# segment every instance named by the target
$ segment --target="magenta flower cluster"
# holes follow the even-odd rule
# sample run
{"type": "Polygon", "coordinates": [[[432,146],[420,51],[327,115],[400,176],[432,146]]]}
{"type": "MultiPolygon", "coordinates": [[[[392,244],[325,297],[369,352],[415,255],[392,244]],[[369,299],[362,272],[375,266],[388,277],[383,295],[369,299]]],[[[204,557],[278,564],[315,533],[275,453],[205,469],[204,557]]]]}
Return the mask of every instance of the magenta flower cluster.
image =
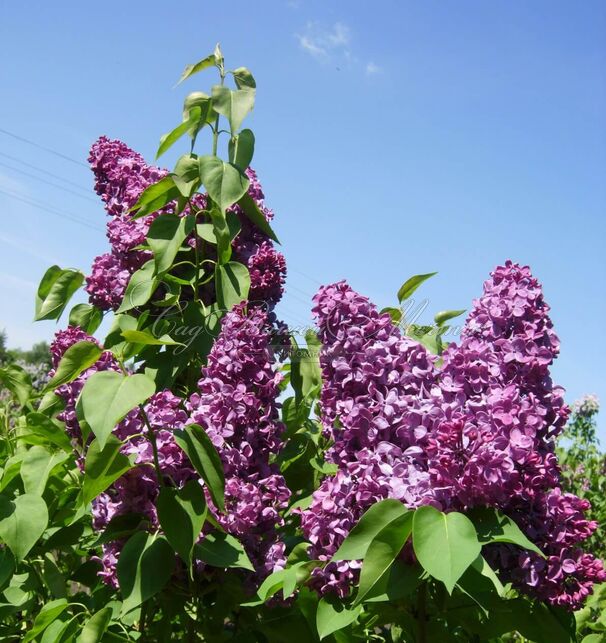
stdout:
{"type": "Polygon", "coordinates": [[[187,405],[192,421],[202,426],[219,452],[226,477],[226,514],[214,511],[215,517],[224,529],[240,539],[256,567],[266,574],[285,565],[284,543],[278,539],[277,530],[283,523],[281,513],[287,507],[290,493],[276,464],[270,462],[271,455],[278,453],[282,445],[280,437],[283,427],[279,420],[277,400],[281,376],[275,369],[275,360],[271,346],[272,332],[267,313],[260,307],[235,306],[222,320],[222,329],[208,357],[208,361],[198,385],[199,391],[191,396],[187,405]]]}
{"type": "MultiPolygon", "coordinates": [[[[145,189],[168,174],[167,170],[148,165],[141,155],[119,141],[101,137],[93,145],[90,152],[89,161],[95,177],[95,190],[103,201],[110,219],[107,225],[107,234],[111,248],[110,252],[96,257],[86,283],[91,302],[102,310],[117,309],[121,302],[131,275],[150,258],[150,253],[137,248],[144,243],[150,224],[159,214],[174,211],[175,204],[170,204],[160,211],[135,220],[130,210],[145,189]]],[[[242,231],[233,242],[234,260],[246,263],[251,274],[251,292],[250,301],[273,307],[282,296],[286,274],[286,265],[283,255],[275,250],[271,241],[262,231],[252,225],[237,205],[231,209],[238,214],[242,224],[242,231]]],[[[250,181],[249,194],[257,203],[268,220],[274,215],[264,204],[264,195],[255,173],[250,167],[246,172],[250,181]]],[[[206,201],[202,194],[196,198],[196,206],[203,208],[206,201]]],[[[196,244],[192,237],[190,244],[196,244]]]]}
{"type": "MultiPolygon", "coordinates": [[[[92,510],[94,528],[99,531],[103,530],[113,518],[127,514],[137,514],[146,528],[158,527],[155,504],[159,491],[159,485],[149,433],[148,422],[154,432],[161,472],[167,483],[179,487],[198,476],[174,438],[173,431],[184,427],[188,418],[181,399],[166,389],[151,397],[144,407],[147,423],[139,410],[132,410],[114,429],[114,434],[124,442],[120,452],[132,457],[135,467],[124,474],[107,490],[94,500],[92,510]]],[[[57,418],[63,421],[78,453],[82,452],[83,442],[82,432],[76,416],[76,405],[77,399],[86,381],[93,373],[108,370],[121,371],[120,366],[110,351],[104,351],[98,361],[71,382],[61,386],[54,392],[63,399],[64,408],[57,418]]],[[[57,333],[51,347],[52,362],[55,369],[66,350],[77,341],[97,341],[76,326],[57,333]]],[[[110,585],[117,587],[116,566],[118,556],[124,541],[114,541],[103,545],[100,576],[110,585]]],[[[78,461],[80,468],[85,469],[84,458],[79,456],[78,461]]]]}
{"type": "MultiPolygon", "coordinates": [[[[553,440],[564,427],[568,413],[560,388],[553,386],[548,369],[559,349],[540,286],[527,268],[508,262],[493,272],[466,322],[460,345],[448,346],[441,366],[421,345],[402,336],[390,319],[343,282],[320,289],[314,307],[324,348],[320,356],[324,379],[322,405],[324,429],[335,440],[328,456],[340,469],[321,484],[309,509],[302,514],[302,526],[313,547],[312,555],[328,560],[365,509],[379,498],[397,498],[410,508],[428,503],[447,511],[482,506],[495,507],[512,517],[545,554],[546,558],[507,545],[492,547],[491,559],[517,587],[552,603],[576,609],[583,601],[594,582],[606,579],[602,564],[578,546],[597,526],[585,518],[587,502],[561,492],[553,440]]],[[[314,581],[321,591],[346,595],[358,564],[332,562],[316,574],[314,581]]]]}
{"type": "MultiPolygon", "coordinates": [[[[247,309],[242,303],[223,318],[221,332],[216,340],[199,384],[199,392],[192,395],[187,404],[168,390],[157,393],[144,405],[144,415],[137,409],[130,412],[114,429],[114,433],[123,443],[121,453],[132,457],[134,466],[92,502],[93,527],[102,532],[113,518],[127,514],[139,515],[142,528],[150,529],[159,527],[155,505],[160,489],[148,427],[153,430],[161,473],[165,483],[178,487],[198,477],[191,464],[174,439],[174,429],[186,429],[194,421],[205,429],[221,456],[226,478],[226,514],[219,512],[207,497],[216,519],[227,532],[239,538],[244,545],[260,578],[285,565],[285,544],[278,536],[278,528],[283,524],[282,515],[288,504],[290,493],[276,465],[270,462],[271,455],[280,451],[283,426],[280,422],[277,400],[281,376],[275,369],[275,359],[272,345],[273,327],[266,311],[258,306],[247,309]]],[[[121,369],[110,351],[105,351],[97,362],[73,381],[58,388],[56,392],[64,400],[65,408],[58,417],[63,420],[78,452],[83,448],[81,431],[76,414],[76,401],[86,381],[96,371],[121,369]]],[[[103,544],[100,575],[108,584],[117,587],[116,564],[125,541],[119,540],[103,544]]],[[[77,341],[96,341],[78,327],[58,332],[50,349],[55,369],[66,350],[77,341]]],[[[85,468],[84,459],[79,457],[80,467],[85,468]]]]}

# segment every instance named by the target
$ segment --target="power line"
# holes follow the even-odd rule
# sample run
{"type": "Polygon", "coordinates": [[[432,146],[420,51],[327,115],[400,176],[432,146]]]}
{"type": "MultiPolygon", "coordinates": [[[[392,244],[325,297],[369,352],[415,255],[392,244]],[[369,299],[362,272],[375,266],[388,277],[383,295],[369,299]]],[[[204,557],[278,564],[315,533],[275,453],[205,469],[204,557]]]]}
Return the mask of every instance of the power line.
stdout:
{"type": "Polygon", "coordinates": [[[0,156],[2,156],[11,160],[19,163],[36,171],[44,174],[56,179],[64,182],[90,195],[90,189],[83,187],[79,184],[54,173],[48,171],[33,164],[24,161],[16,157],[7,154],[3,152],[0,152],[0,156]]]}
{"type": "Polygon", "coordinates": [[[47,147],[29,139],[13,133],[2,128],[0,128],[0,132],[15,139],[47,152],[56,156],[63,159],[83,167],[87,167],[87,165],[79,160],[73,158],[55,150],[51,148],[47,147]]]}
{"type": "Polygon", "coordinates": [[[79,218],[75,214],[67,213],[51,208],[32,199],[26,198],[20,195],[0,188],[0,193],[4,194],[9,197],[34,207],[44,210],[49,213],[60,217],[70,221],[87,227],[96,231],[103,230],[101,227],[79,218]]]}
{"type": "Polygon", "coordinates": [[[97,201],[89,196],[84,195],[74,191],[70,189],[47,180],[25,171],[5,163],[0,162],[0,167],[5,167],[13,171],[18,172],[24,175],[71,194],[83,199],[96,203],[97,201]]]}

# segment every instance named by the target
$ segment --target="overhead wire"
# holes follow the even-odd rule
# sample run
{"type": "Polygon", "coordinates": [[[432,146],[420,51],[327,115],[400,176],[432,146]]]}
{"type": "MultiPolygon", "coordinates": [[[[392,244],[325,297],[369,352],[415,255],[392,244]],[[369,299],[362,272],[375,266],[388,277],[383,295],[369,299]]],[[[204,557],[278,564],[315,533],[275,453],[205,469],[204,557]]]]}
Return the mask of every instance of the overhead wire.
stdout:
{"type": "Polygon", "coordinates": [[[0,156],[4,157],[12,161],[17,162],[36,171],[66,183],[88,194],[90,193],[90,188],[83,187],[78,183],[72,181],[38,166],[27,162],[23,160],[0,151],[0,156]]]}
{"type": "Polygon", "coordinates": [[[3,128],[0,128],[0,133],[8,136],[54,155],[65,160],[84,167],[88,167],[85,163],[51,148],[9,131],[3,128]]]}
{"type": "Polygon", "coordinates": [[[80,198],[96,203],[97,201],[91,197],[77,192],[66,187],[57,184],[20,169],[0,161],[0,167],[4,167],[28,177],[32,178],[46,184],[66,192],[80,198]]]}
{"type": "Polygon", "coordinates": [[[89,222],[80,218],[76,215],[72,213],[68,213],[55,209],[28,197],[25,195],[17,193],[1,188],[0,189],[0,193],[29,205],[45,211],[51,214],[79,224],[94,230],[103,231],[102,227],[89,222]]]}

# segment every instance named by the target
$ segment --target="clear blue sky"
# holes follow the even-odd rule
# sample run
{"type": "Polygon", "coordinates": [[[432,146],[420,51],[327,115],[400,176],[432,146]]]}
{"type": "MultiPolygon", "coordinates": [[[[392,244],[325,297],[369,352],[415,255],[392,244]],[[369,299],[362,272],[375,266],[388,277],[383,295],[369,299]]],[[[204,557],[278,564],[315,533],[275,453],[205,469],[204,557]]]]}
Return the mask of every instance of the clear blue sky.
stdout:
{"type": "MultiPolygon", "coordinates": [[[[289,264],[288,293],[280,312],[293,326],[309,319],[310,299],[318,284],[343,278],[381,305],[393,304],[398,286],[411,274],[440,271],[419,294],[429,302],[428,311],[469,306],[493,266],[509,258],[529,264],[542,282],[563,347],[553,378],[567,388],[570,401],[585,392],[596,392],[606,404],[604,325],[606,321],[604,243],[606,239],[606,3],[599,1],[420,1],[381,0],[374,2],[287,0],[169,3],[107,0],[101,3],[52,2],[3,3],[0,19],[0,127],[84,163],[91,143],[100,134],[120,138],[152,160],[159,136],[177,123],[183,97],[191,90],[209,88],[212,77],[204,74],[173,90],[183,66],[204,56],[220,40],[230,66],[248,65],[258,81],[257,107],[250,123],[257,137],[255,164],[276,217],[275,225],[289,264]]],[[[0,293],[2,308],[0,323],[8,332],[10,345],[24,346],[53,335],[53,322],[31,323],[35,287],[50,262],[88,270],[93,256],[106,250],[104,211],[92,192],[92,178],[86,167],[67,161],[0,132],[0,293]],[[73,215],[88,225],[74,223],[56,214],[73,215]],[[27,173],[74,191],[59,190],[27,173]],[[69,181],[46,175],[22,161],[69,181]],[[54,214],[31,204],[41,202],[54,214]]]]}

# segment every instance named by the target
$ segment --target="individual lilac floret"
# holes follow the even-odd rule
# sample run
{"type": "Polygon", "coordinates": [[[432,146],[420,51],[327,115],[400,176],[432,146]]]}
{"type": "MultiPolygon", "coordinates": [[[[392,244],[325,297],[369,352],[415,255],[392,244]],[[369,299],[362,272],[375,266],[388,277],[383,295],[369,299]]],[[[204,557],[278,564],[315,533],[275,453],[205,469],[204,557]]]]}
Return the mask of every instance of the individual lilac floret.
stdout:
{"type": "Polygon", "coordinates": [[[271,330],[268,326],[267,312],[260,308],[247,308],[242,304],[235,307],[223,318],[221,331],[210,353],[199,384],[199,393],[192,394],[188,407],[191,412],[191,421],[203,426],[219,453],[223,464],[226,480],[226,514],[215,512],[216,519],[230,533],[242,538],[249,554],[261,575],[283,564],[283,547],[278,544],[276,530],[283,523],[279,512],[286,508],[290,493],[276,465],[269,461],[279,451],[281,444],[280,435],[283,429],[279,416],[277,400],[281,376],[274,368],[274,357],[271,348],[271,330]]]}

